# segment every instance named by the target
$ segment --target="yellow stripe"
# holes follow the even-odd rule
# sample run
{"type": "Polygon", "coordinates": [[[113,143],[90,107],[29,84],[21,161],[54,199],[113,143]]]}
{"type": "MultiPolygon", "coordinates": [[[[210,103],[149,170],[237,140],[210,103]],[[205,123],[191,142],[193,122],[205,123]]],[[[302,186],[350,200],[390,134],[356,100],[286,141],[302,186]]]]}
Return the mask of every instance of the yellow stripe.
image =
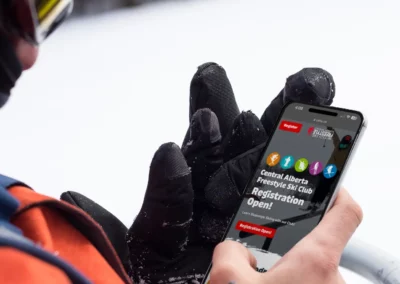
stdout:
{"type": "Polygon", "coordinates": [[[39,21],[42,21],[45,16],[61,1],[59,0],[48,0],[43,6],[39,8],[38,15],[39,21]]]}

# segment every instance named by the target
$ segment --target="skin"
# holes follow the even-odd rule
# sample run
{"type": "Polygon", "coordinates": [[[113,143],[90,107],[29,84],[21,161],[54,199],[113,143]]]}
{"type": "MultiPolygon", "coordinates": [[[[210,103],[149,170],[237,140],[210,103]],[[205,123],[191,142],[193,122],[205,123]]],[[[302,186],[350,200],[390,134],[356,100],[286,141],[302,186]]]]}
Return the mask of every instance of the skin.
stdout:
{"type": "MultiPolygon", "coordinates": [[[[211,283],[216,284],[239,284],[292,284],[295,278],[297,284],[346,284],[338,270],[341,255],[347,243],[361,222],[363,217],[362,211],[358,204],[353,200],[346,190],[342,189],[339,193],[336,202],[317,227],[305,238],[301,241],[274,266],[268,273],[262,274],[255,271],[256,259],[243,245],[233,241],[226,241],[220,244],[215,248],[213,258],[213,268],[211,272],[211,283]]],[[[24,71],[30,69],[36,61],[38,56],[38,48],[19,38],[11,39],[24,71]]]]}
{"type": "Polygon", "coordinates": [[[266,273],[259,273],[254,270],[256,266],[256,260],[252,254],[242,245],[237,242],[231,241],[226,241],[218,245],[214,251],[213,260],[213,267],[210,274],[212,284],[224,284],[234,282],[240,284],[292,284],[294,280],[298,284],[346,284],[339,271],[339,264],[341,255],[347,243],[355,231],[362,221],[363,215],[361,208],[352,198],[346,190],[342,189],[339,193],[336,201],[334,205],[317,226],[308,236],[303,239],[293,248],[273,267],[266,273]]]}
{"type": "Polygon", "coordinates": [[[22,65],[23,69],[23,70],[27,70],[31,68],[33,66],[37,59],[38,55],[38,48],[34,46],[31,45],[22,39],[18,38],[13,38],[11,40],[15,48],[16,53],[22,65]]]}

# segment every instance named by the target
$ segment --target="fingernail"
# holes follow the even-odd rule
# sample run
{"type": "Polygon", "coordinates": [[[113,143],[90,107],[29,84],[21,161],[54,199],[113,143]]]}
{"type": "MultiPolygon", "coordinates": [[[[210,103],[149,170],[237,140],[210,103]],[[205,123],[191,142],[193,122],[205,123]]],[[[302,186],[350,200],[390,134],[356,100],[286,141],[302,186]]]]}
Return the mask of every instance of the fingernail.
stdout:
{"type": "Polygon", "coordinates": [[[208,144],[210,143],[212,144],[221,140],[221,136],[218,118],[210,109],[200,109],[193,115],[190,128],[190,135],[191,141],[196,142],[204,142],[208,144]]]}
{"type": "Polygon", "coordinates": [[[291,101],[297,101],[301,100],[303,102],[320,105],[328,105],[332,104],[335,94],[335,83],[333,78],[331,74],[325,70],[320,68],[305,68],[298,72],[288,77],[284,90],[284,103],[291,101]]]}
{"type": "Polygon", "coordinates": [[[152,161],[150,169],[150,175],[153,177],[152,180],[158,181],[161,179],[166,179],[170,180],[190,174],[190,170],[183,155],[179,146],[174,143],[166,143],[161,146],[157,151],[152,161]]]}

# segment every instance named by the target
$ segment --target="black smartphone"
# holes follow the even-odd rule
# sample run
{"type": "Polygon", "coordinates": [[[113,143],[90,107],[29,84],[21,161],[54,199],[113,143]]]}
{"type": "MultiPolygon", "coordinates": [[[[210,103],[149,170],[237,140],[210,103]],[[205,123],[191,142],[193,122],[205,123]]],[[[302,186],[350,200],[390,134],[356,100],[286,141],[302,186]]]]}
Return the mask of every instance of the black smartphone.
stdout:
{"type": "MultiPolygon", "coordinates": [[[[257,260],[257,271],[266,272],[297,243],[315,228],[322,218],[332,205],[340,188],[340,184],[348,168],[357,146],[366,127],[366,120],[361,112],[333,107],[323,107],[293,102],[286,105],[281,112],[273,133],[268,142],[254,175],[248,182],[241,202],[235,215],[232,219],[223,239],[237,241],[243,244],[253,253],[257,260]]],[[[203,284],[209,284],[210,266],[204,278],[203,284]]]]}

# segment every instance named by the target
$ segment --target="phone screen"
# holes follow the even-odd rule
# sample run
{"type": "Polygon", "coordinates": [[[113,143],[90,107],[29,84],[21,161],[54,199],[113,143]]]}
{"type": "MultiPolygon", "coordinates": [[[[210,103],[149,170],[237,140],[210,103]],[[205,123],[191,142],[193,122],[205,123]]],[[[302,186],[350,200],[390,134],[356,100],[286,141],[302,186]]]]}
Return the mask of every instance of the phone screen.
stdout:
{"type": "Polygon", "coordinates": [[[266,272],[285,254],[314,228],[319,222],[327,209],[336,190],[338,183],[363,124],[363,115],[358,112],[333,108],[318,107],[296,103],[290,103],[284,110],[278,122],[275,130],[267,146],[253,177],[249,182],[238,210],[225,236],[226,240],[234,240],[243,244],[254,254],[258,263],[257,268],[258,272],[266,272]]]}

